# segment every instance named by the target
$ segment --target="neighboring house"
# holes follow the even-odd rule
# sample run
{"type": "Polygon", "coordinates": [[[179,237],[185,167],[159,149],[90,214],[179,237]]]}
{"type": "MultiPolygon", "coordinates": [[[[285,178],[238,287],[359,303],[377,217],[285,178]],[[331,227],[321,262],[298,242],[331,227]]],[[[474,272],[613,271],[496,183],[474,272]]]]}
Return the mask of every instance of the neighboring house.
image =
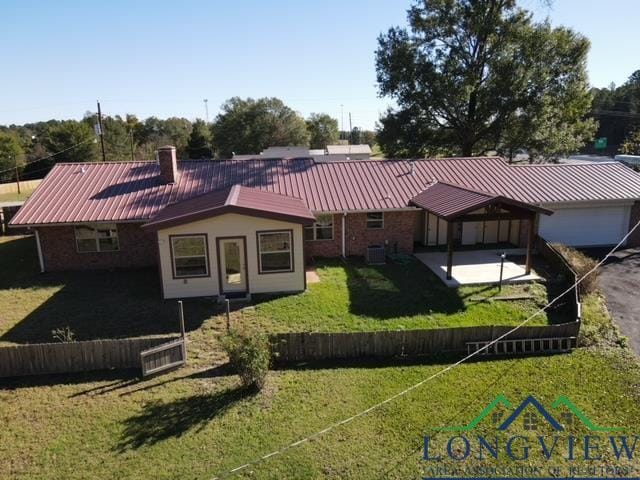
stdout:
{"type": "MultiPolygon", "coordinates": [[[[293,292],[305,289],[304,263],[312,257],[364,256],[369,246],[382,246],[389,252],[411,253],[416,245],[436,246],[454,242],[468,245],[506,242],[525,247],[536,233],[548,240],[577,246],[614,245],[640,217],[640,174],[618,163],[512,166],[498,157],[342,162],[317,162],[311,159],[272,159],[176,162],[174,147],[160,148],[157,162],[116,162],[56,165],[10,223],[15,227],[29,227],[35,232],[42,271],[159,266],[165,298],[269,292],[293,292]]],[[[640,246],[640,232],[636,232],[626,244],[640,246]]]]}
{"type": "Polygon", "coordinates": [[[342,160],[369,160],[372,152],[369,144],[359,144],[357,145],[327,145],[326,150],[327,160],[331,161],[342,160]]]}
{"type": "Polygon", "coordinates": [[[270,159],[279,158],[312,158],[319,162],[344,161],[366,160],[370,159],[371,149],[368,144],[358,145],[346,145],[329,145],[324,149],[310,149],[306,147],[296,146],[287,146],[283,147],[273,146],[266,149],[259,154],[251,154],[233,155],[233,160],[270,159]]]}

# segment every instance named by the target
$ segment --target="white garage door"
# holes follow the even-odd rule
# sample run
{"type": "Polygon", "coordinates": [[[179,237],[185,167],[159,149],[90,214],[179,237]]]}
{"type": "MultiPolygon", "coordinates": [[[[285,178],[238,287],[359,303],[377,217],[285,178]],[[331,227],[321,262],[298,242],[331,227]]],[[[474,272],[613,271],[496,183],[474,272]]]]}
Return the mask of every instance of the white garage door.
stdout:
{"type": "Polygon", "coordinates": [[[630,206],[618,206],[612,207],[568,208],[552,208],[555,212],[550,216],[540,215],[539,235],[546,240],[552,242],[558,242],[573,246],[592,246],[617,244],[626,233],[629,225],[630,206]]]}

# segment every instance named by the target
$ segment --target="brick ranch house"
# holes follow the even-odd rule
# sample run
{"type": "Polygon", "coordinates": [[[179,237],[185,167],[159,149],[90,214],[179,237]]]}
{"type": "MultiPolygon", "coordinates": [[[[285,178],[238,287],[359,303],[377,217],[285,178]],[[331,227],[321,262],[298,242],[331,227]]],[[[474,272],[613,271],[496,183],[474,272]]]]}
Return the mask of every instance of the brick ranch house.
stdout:
{"type": "MultiPolygon", "coordinates": [[[[16,215],[10,225],[30,229],[35,233],[41,271],[51,271],[158,266],[165,298],[299,291],[306,289],[304,264],[314,257],[365,256],[369,246],[383,247],[387,253],[412,253],[415,246],[491,244],[501,242],[530,247],[535,235],[574,246],[614,245],[640,217],[640,175],[618,163],[571,165],[510,165],[498,157],[339,162],[323,163],[306,158],[209,161],[177,161],[174,147],[162,147],[156,161],[57,164],[16,215]]],[[[629,237],[627,245],[640,245],[640,231],[629,237]]]]}

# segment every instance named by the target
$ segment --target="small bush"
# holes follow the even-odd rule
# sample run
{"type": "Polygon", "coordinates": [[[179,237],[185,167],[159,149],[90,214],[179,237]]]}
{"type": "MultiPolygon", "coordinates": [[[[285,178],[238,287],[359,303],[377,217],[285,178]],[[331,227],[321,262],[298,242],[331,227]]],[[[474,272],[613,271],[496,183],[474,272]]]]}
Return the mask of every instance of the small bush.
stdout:
{"type": "Polygon", "coordinates": [[[54,340],[64,343],[69,342],[75,342],[75,335],[68,325],[65,327],[52,330],[51,333],[54,340]]]}
{"type": "Polygon", "coordinates": [[[601,346],[617,346],[625,348],[628,346],[628,339],[622,335],[619,329],[615,324],[606,307],[606,303],[604,299],[601,295],[593,294],[583,296],[582,303],[582,324],[580,328],[579,343],[580,347],[601,346]]]}
{"type": "Polygon", "coordinates": [[[251,333],[232,331],[221,338],[222,344],[229,357],[231,365],[235,368],[242,382],[245,387],[254,387],[260,390],[264,385],[271,361],[271,354],[269,342],[266,335],[259,333],[251,333]]]}
{"type": "MultiPolygon", "coordinates": [[[[560,244],[553,244],[552,246],[565,258],[567,262],[576,273],[579,280],[581,278],[596,266],[597,262],[595,260],[579,251],[570,247],[560,244]]],[[[580,282],[579,289],[582,294],[598,293],[598,270],[596,270],[580,282]]]]}

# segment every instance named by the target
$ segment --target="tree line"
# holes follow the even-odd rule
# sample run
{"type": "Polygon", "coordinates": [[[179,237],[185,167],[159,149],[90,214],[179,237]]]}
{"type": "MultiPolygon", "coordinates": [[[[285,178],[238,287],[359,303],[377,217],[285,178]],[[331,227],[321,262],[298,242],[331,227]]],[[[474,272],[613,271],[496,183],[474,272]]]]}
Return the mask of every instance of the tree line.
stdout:
{"type": "Polygon", "coordinates": [[[640,155],[640,70],[635,70],[625,83],[619,86],[612,84],[607,88],[596,88],[592,89],[593,98],[592,115],[599,123],[597,137],[607,137],[608,151],[613,152],[617,151],[628,154],[640,155]]]}
{"type": "MultiPolygon", "coordinates": [[[[596,136],[608,138],[610,152],[640,153],[640,69],[621,86],[595,90],[589,87],[586,69],[589,39],[569,28],[534,21],[533,15],[514,0],[417,0],[407,12],[407,27],[393,27],[379,36],[375,60],[379,93],[396,104],[380,117],[375,133],[356,129],[340,133],[337,120],[326,114],[313,114],[306,120],[277,98],[230,98],[211,124],[179,118],[140,120],[133,115],[103,118],[107,160],[150,159],[161,144],[175,144],[180,158],[228,158],[235,154],[256,154],[269,146],[298,145],[320,148],[346,138],[352,143],[377,143],[386,157],[410,158],[499,154],[511,159],[525,149],[531,162],[553,161],[576,152],[593,150],[590,143],[596,136]]],[[[80,121],[52,121],[0,128],[0,173],[16,167],[28,175],[41,175],[56,161],[94,161],[99,159],[98,143],[91,143],[96,115],[91,113],[80,121]],[[57,152],[56,158],[34,161],[57,152]]]]}
{"type": "MultiPolygon", "coordinates": [[[[375,133],[355,128],[349,132],[340,132],[337,120],[326,113],[313,113],[306,120],[278,98],[243,99],[235,97],[225,102],[216,118],[209,124],[200,119],[193,121],[178,117],[163,119],[152,117],[142,120],[133,115],[101,117],[106,161],[145,160],[153,159],[159,146],[170,144],[176,146],[178,158],[202,159],[229,158],[235,154],[258,154],[267,147],[293,145],[321,149],[342,139],[355,143],[374,143],[375,133]]],[[[22,178],[39,178],[45,175],[56,162],[89,162],[102,160],[99,138],[96,134],[97,113],[87,112],[82,120],[52,120],[21,125],[0,126],[0,181],[9,181],[15,179],[16,169],[22,178]]]]}

